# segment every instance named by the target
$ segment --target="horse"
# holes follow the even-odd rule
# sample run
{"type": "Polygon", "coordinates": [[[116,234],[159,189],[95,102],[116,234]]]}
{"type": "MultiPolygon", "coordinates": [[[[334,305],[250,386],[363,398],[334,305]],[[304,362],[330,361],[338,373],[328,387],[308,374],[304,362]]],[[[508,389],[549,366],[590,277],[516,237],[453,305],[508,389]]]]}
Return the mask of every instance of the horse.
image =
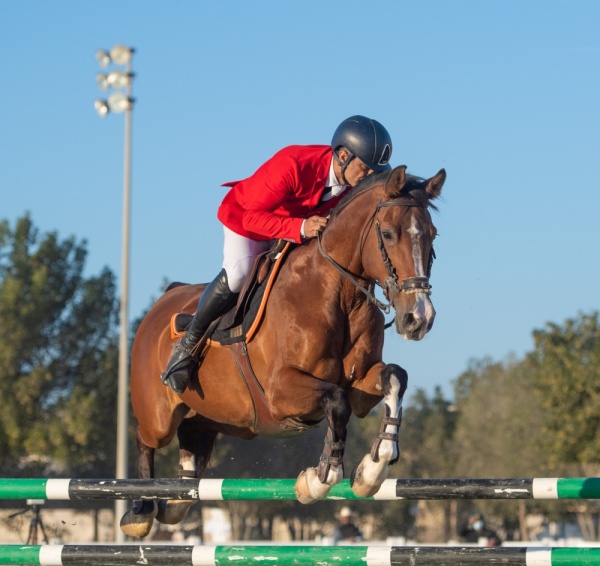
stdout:
{"type": "MultiPolygon", "coordinates": [[[[364,498],[376,493],[399,455],[398,434],[408,375],[398,364],[385,364],[382,359],[386,313],[393,307],[395,330],[406,340],[421,340],[434,324],[435,312],[430,297],[431,287],[429,280],[436,231],[429,211],[440,194],[447,175],[443,168],[429,180],[406,173],[406,165],[365,177],[331,210],[330,219],[320,235],[293,248],[281,267],[267,301],[257,334],[244,347],[264,396],[267,415],[274,427],[257,427],[256,405],[228,347],[209,347],[186,391],[179,396],[160,381],[175,342],[168,329],[173,312],[193,313],[205,285],[178,285],[165,292],[148,312],[137,330],[131,351],[130,397],[138,425],[136,435],[139,457],[139,478],[154,478],[154,452],[168,445],[177,433],[179,444],[179,477],[202,478],[219,433],[250,440],[259,434],[282,436],[298,434],[326,418],[327,431],[319,463],[300,472],[295,483],[296,498],[305,504],[326,498],[332,486],[344,479],[343,457],[348,424],[352,414],[362,419],[383,399],[385,411],[380,431],[370,450],[350,474],[353,493],[364,498]],[[376,297],[374,285],[379,284],[386,302],[376,297]]],[[[155,518],[162,523],[178,524],[194,501],[134,501],[121,520],[121,529],[128,535],[141,538],[148,534],[155,518]]]]}

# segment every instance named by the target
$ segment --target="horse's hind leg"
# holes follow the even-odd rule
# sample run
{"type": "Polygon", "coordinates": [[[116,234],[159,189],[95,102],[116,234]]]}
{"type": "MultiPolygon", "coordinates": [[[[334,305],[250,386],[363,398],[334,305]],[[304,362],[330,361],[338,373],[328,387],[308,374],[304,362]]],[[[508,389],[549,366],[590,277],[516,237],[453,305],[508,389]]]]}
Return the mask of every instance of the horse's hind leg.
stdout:
{"type": "Polygon", "coordinates": [[[178,476],[183,477],[201,478],[203,473],[208,465],[210,457],[212,453],[218,433],[214,430],[210,429],[206,423],[192,418],[182,420],[177,430],[180,449],[178,476]]]}
{"type": "Polygon", "coordinates": [[[351,408],[345,392],[337,386],[330,384],[320,399],[320,403],[328,421],[328,428],[323,452],[317,468],[309,468],[301,472],[297,479],[295,486],[296,498],[302,503],[312,503],[327,496],[332,486],[340,482],[344,476],[343,459],[348,422],[351,415],[351,408]]]}
{"type": "MultiPolygon", "coordinates": [[[[154,518],[157,516],[158,510],[157,502],[153,500],[133,500],[131,510],[126,512],[122,518],[120,524],[122,531],[127,535],[138,538],[143,538],[150,532],[154,518]]],[[[140,436],[138,428],[136,438],[139,455],[139,475],[140,479],[149,479],[154,477],[154,459],[155,449],[144,444],[140,436]]]]}
{"type": "MultiPolygon", "coordinates": [[[[193,418],[183,419],[177,430],[180,449],[178,476],[182,477],[201,478],[203,473],[207,466],[217,437],[217,432],[206,428],[206,424],[200,423],[193,418]]],[[[196,502],[184,500],[159,500],[158,505],[158,513],[156,517],[159,522],[167,524],[177,524],[182,520],[187,512],[196,502]]]]}
{"type": "Polygon", "coordinates": [[[380,432],[372,446],[370,454],[367,454],[353,471],[351,477],[351,486],[355,494],[362,497],[370,497],[378,491],[387,476],[389,466],[397,461],[399,456],[398,441],[398,433],[401,422],[403,396],[407,388],[408,379],[406,371],[395,364],[389,364],[381,371],[380,378],[384,399],[385,414],[382,421],[380,432]]]}

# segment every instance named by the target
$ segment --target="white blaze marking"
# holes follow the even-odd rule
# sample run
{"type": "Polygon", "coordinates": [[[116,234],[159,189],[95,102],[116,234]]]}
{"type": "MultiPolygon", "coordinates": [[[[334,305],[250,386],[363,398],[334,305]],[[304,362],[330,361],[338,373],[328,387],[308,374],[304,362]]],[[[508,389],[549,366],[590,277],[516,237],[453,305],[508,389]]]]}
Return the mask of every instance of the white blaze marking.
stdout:
{"type": "MultiPolygon", "coordinates": [[[[412,244],[413,261],[415,266],[415,277],[426,277],[425,265],[423,263],[423,256],[419,242],[423,232],[419,223],[414,213],[410,220],[410,226],[407,231],[410,236],[412,244]]],[[[432,318],[436,315],[428,293],[421,293],[417,291],[415,299],[415,305],[412,312],[416,319],[419,319],[427,323],[422,326],[421,339],[425,334],[427,325],[432,318]]]]}
{"type": "Polygon", "coordinates": [[[419,244],[419,239],[422,234],[421,228],[414,214],[411,216],[411,223],[410,228],[406,231],[410,234],[412,242],[413,257],[415,269],[415,273],[417,277],[425,276],[421,251],[419,244]]]}
{"type": "MultiPolygon", "coordinates": [[[[416,277],[425,277],[426,275],[421,248],[419,244],[419,240],[422,235],[422,229],[414,213],[411,218],[411,223],[407,233],[411,236],[413,257],[416,277]]],[[[430,299],[428,295],[424,293],[417,293],[414,310],[413,312],[416,317],[428,322],[432,319],[435,313],[430,299]]]]}

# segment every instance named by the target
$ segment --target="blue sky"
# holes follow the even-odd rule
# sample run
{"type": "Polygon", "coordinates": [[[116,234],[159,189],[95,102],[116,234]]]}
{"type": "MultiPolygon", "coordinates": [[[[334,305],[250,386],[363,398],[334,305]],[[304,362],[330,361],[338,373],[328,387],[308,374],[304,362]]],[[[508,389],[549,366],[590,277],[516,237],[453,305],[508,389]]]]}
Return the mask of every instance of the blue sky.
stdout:
{"type": "Polygon", "coordinates": [[[600,3],[593,1],[462,0],[349,2],[213,1],[141,2],[21,1],[0,3],[2,68],[0,119],[0,218],[13,222],[28,210],[40,231],[58,231],[63,238],[73,235],[88,242],[87,274],[97,273],[106,264],[120,275],[124,116],[97,117],[92,104],[97,96],[95,51],[121,43],[135,47],[134,84],[130,319],[138,316],[161,291],[163,281],[208,282],[220,270],[222,234],[215,212],[225,192],[220,183],[248,176],[278,149],[292,143],[328,143],[338,122],[355,113],[372,116],[385,124],[394,139],[393,165],[406,164],[411,173],[430,177],[443,166],[449,174],[435,221],[439,231],[432,295],[438,315],[432,332],[421,342],[406,342],[388,329],[384,357],[408,369],[411,391],[420,386],[431,393],[437,384],[450,396],[452,382],[473,359],[519,357],[532,348],[532,330],[599,308],[600,268],[598,259],[600,184],[597,168],[600,156],[600,3]]]}

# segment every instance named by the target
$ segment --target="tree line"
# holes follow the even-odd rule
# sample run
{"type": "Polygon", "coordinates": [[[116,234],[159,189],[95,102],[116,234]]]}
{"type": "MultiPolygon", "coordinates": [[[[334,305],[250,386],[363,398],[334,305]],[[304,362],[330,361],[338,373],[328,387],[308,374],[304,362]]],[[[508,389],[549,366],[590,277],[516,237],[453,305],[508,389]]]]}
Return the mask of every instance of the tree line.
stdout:
{"type": "MultiPolygon", "coordinates": [[[[85,275],[87,244],[72,237],[61,239],[57,232],[39,233],[28,213],[14,222],[0,221],[0,389],[4,403],[0,415],[0,474],[5,477],[114,477],[115,462],[116,412],[118,361],[118,300],[115,274],[107,267],[96,275],[85,275]]],[[[600,329],[598,312],[580,313],[560,324],[549,322],[533,332],[534,348],[521,359],[475,360],[454,381],[453,399],[446,399],[439,388],[431,396],[418,388],[406,406],[400,434],[401,459],[391,470],[391,477],[431,478],[438,477],[587,477],[599,475],[600,431],[600,329]]],[[[528,519],[535,514],[550,522],[576,517],[587,540],[598,540],[598,505],[593,501],[567,501],[546,503],[535,500],[499,501],[353,502],[356,512],[371,518],[375,539],[390,536],[453,538],[468,514],[476,510],[505,535],[524,540],[535,534],[528,519]],[[432,517],[440,532],[431,534],[432,517]]],[[[291,440],[260,438],[249,441],[220,438],[207,477],[293,477],[302,469],[317,462],[323,445],[324,426],[291,440]]],[[[316,536],[320,522],[331,520],[336,510],[331,501],[304,506],[294,502],[248,502],[222,502],[230,512],[238,535],[269,539],[274,517],[284,517],[295,539],[316,536]]],[[[346,455],[346,475],[368,449],[380,426],[380,406],[363,420],[352,419],[346,455]]],[[[157,457],[157,473],[164,476],[175,476],[177,453],[175,444],[157,457]]],[[[133,417],[130,426],[130,477],[138,476],[133,417]]]]}

